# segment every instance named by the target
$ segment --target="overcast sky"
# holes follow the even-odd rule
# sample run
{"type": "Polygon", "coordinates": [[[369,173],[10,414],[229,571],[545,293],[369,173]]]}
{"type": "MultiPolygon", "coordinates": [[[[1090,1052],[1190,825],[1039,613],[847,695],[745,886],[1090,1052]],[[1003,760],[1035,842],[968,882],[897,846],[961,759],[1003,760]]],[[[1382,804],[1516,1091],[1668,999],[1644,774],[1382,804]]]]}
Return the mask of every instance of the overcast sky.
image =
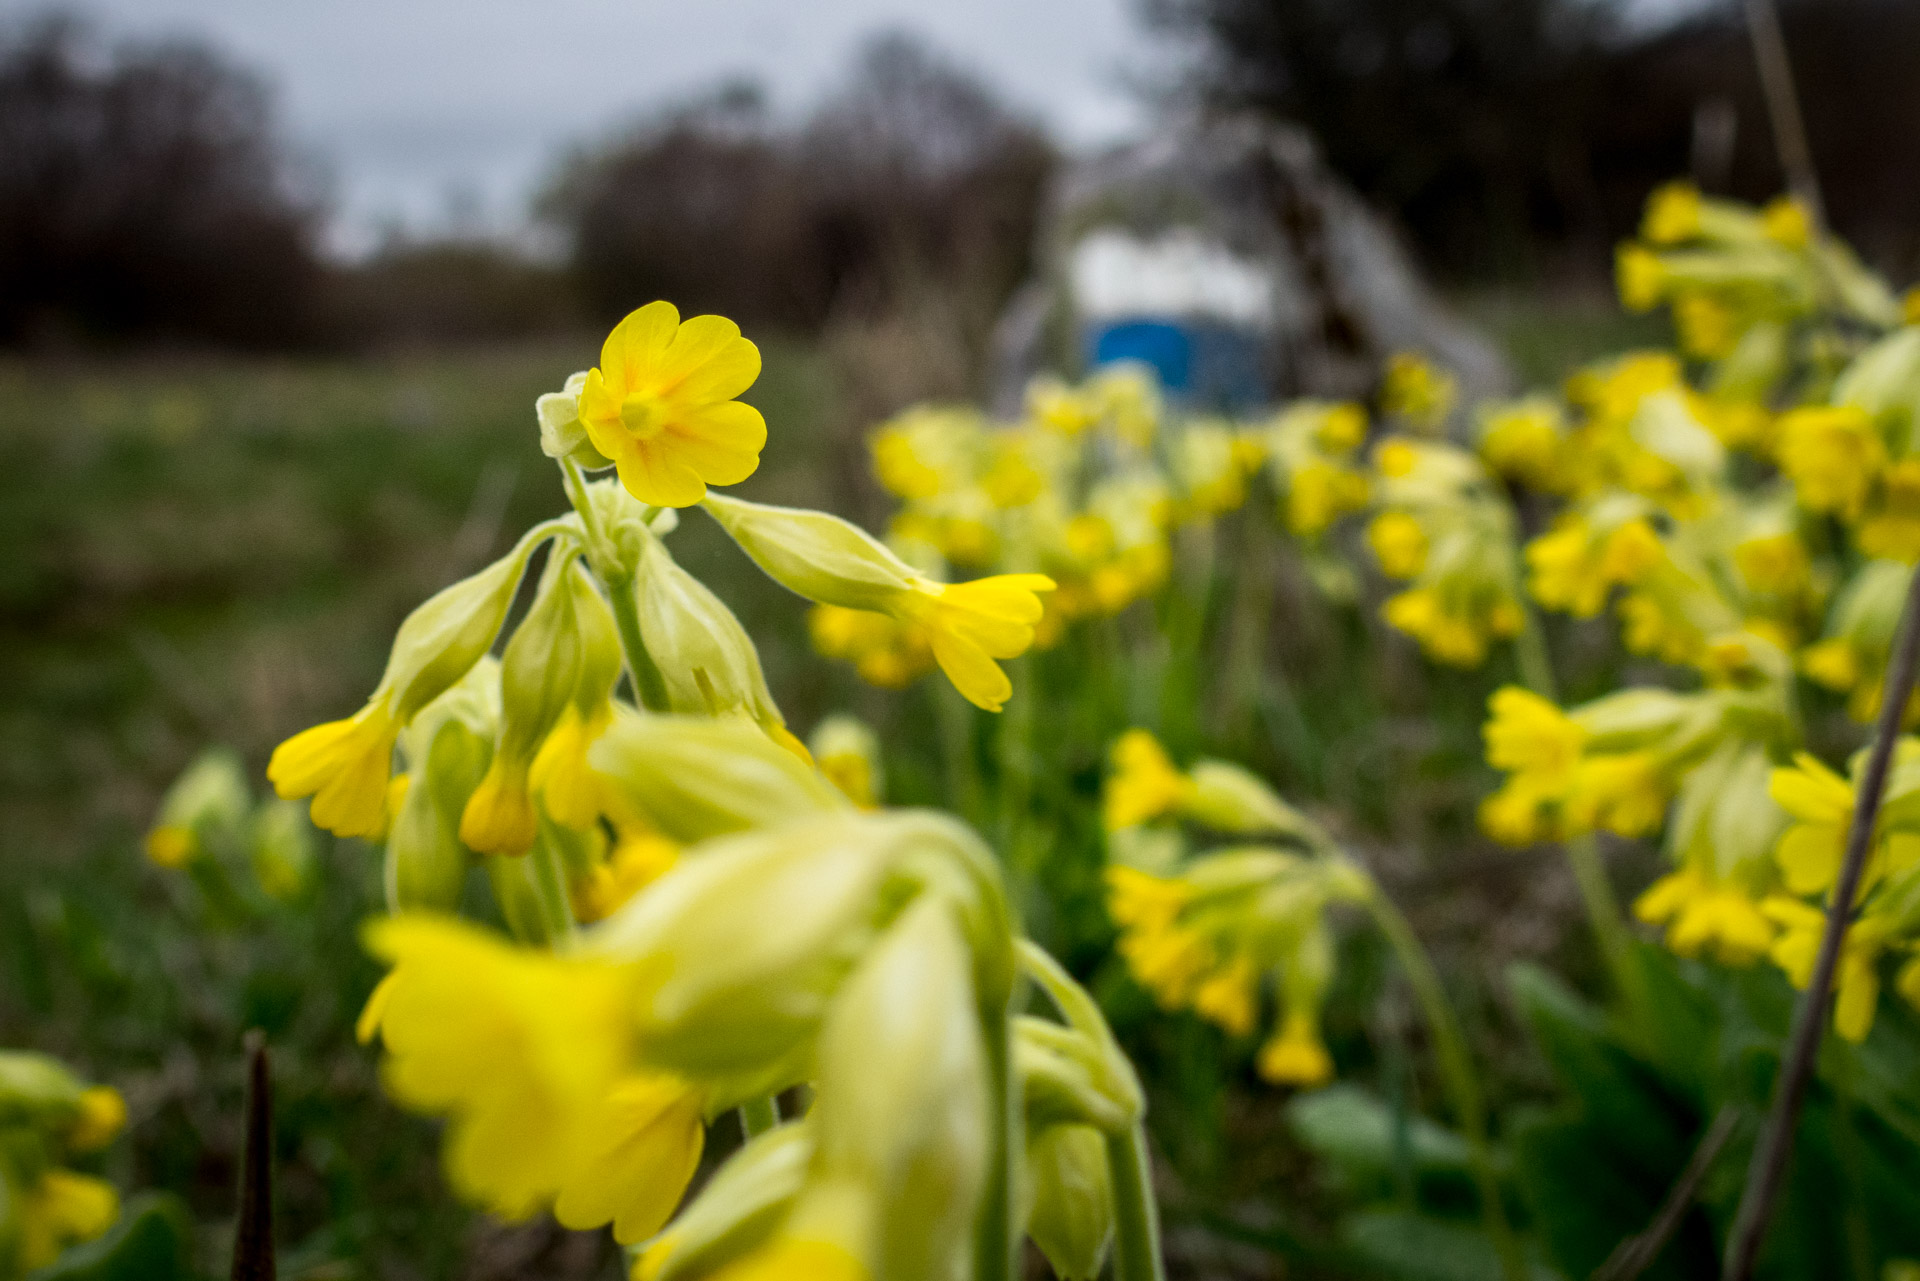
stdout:
{"type": "MultiPolygon", "coordinates": [[[[517,222],[539,177],[566,144],[596,135],[652,105],[743,73],[765,85],[778,112],[801,112],[841,78],[863,38],[885,28],[915,32],[1042,120],[1069,145],[1097,145],[1137,130],[1145,114],[1127,79],[1163,62],[1137,20],[1135,0],[319,0],[78,0],[78,8],[109,38],[187,35],[205,39],[270,79],[277,91],[282,129],[330,172],[338,245],[365,248],[390,221],[421,231],[443,228],[459,209],[495,229],[517,222]]],[[[27,14],[35,0],[0,0],[0,12],[27,14]]]]}
{"type": "MultiPolygon", "coordinates": [[[[888,28],[916,33],[1041,120],[1069,147],[1090,147],[1130,136],[1147,121],[1138,83],[1163,77],[1177,55],[1142,29],[1138,0],[66,0],[110,38],[184,36],[204,39],[268,78],[277,91],[281,128],[330,175],[336,248],[364,251],[392,224],[426,234],[455,223],[506,232],[521,226],[532,189],[566,145],[599,135],[651,106],[743,74],[761,82],[779,113],[801,113],[842,77],[864,37],[888,28]]],[[[1701,0],[1628,0],[1631,10],[1664,16],[1701,0]]],[[[19,18],[46,6],[46,0],[0,0],[0,15],[19,18]]]]}

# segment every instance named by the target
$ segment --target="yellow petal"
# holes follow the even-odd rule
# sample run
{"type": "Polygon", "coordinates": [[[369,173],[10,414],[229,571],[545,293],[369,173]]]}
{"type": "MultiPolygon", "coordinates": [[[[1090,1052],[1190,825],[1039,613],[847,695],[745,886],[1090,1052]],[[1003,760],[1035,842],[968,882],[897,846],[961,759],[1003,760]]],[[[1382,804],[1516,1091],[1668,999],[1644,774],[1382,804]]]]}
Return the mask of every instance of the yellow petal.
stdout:
{"type": "Polygon", "coordinates": [[[628,391],[642,372],[657,367],[679,328],[679,316],[676,308],[669,302],[657,301],[631,312],[612,330],[603,345],[600,368],[611,385],[617,399],[628,391]]]}
{"type": "Polygon", "coordinates": [[[589,1125],[588,1147],[581,1162],[563,1186],[555,1204],[555,1217],[564,1226],[578,1230],[596,1228],[612,1220],[618,1242],[629,1245],[655,1235],[673,1212],[698,1166],[705,1136],[699,1092],[670,1077],[634,1077],[617,1085],[589,1125]]]}
{"type": "Polygon", "coordinates": [[[733,399],[749,388],[761,372],[762,360],[755,344],[741,336],[737,325],[721,316],[695,316],[684,323],[668,349],[657,373],[660,391],[682,404],[693,405],[733,399]]]}
{"type": "Polygon", "coordinates": [[[699,503],[706,493],[706,486],[699,475],[678,455],[677,438],[664,434],[646,442],[629,440],[613,454],[622,485],[640,502],[665,507],[686,507],[699,503]]]}
{"type": "Polygon", "coordinates": [[[1848,782],[1811,755],[1803,752],[1796,754],[1794,767],[1773,770],[1768,789],[1773,799],[1794,818],[1816,822],[1844,822],[1851,816],[1854,800],[1853,789],[1848,782]]]}
{"type": "Polygon", "coordinates": [[[987,711],[1000,712],[1012,692],[1011,681],[984,649],[972,642],[949,633],[937,632],[932,636],[932,648],[937,662],[957,690],[969,701],[987,711]]]}
{"type": "Polygon", "coordinates": [[[1841,828],[1825,824],[1803,823],[1790,828],[1782,837],[1775,850],[1775,860],[1781,869],[1788,888],[1797,894],[1808,895],[1821,892],[1833,884],[1843,856],[1844,835],[1841,828]]]}

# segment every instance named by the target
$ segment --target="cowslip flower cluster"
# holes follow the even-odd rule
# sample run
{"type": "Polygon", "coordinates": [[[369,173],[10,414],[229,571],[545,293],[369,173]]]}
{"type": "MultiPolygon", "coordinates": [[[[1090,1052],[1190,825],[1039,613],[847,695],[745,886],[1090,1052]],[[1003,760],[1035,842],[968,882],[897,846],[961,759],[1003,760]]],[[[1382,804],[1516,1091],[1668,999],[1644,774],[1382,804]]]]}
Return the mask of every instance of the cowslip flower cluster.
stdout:
{"type": "Polygon", "coordinates": [[[127,1106],[111,1087],[87,1084],[56,1060],[33,1053],[0,1051],[0,1277],[13,1281],[55,1262],[66,1248],[101,1237],[119,1216],[119,1197],[112,1185],[101,1179],[69,1168],[70,1163],[108,1145],[126,1124],[127,1106]]]}
{"type": "MultiPolygon", "coordinates": [[[[1865,1041],[1876,1019],[1884,970],[1892,967],[1892,989],[1913,1008],[1920,1009],[1920,741],[1905,737],[1896,742],[1894,763],[1872,839],[1857,901],[1857,914],[1847,932],[1835,980],[1834,1031],[1853,1043],[1865,1041]]],[[[1774,851],[1785,891],[1765,899],[1760,908],[1778,932],[1767,953],[1797,988],[1809,983],[1826,921],[1823,901],[1837,878],[1853,816],[1858,778],[1867,753],[1857,753],[1844,777],[1805,753],[1771,775],[1770,794],[1792,820],[1774,851]]]]}
{"type": "Polygon", "coordinates": [[[1473,668],[1484,662],[1491,642],[1514,638],[1524,625],[1511,513],[1487,471],[1471,453],[1455,445],[1394,435],[1381,440],[1372,451],[1374,514],[1367,528],[1367,541],[1382,575],[1407,585],[1383,603],[1381,615],[1390,625],[1414,638],[1434,661],[1473,668]]]}
{"type": "MultiPolygon", "coordinates": [[[[360,1038],[381,1043],[386,1087],[403,1107],[443,1118],[446,1176],[459,1195],[506,1219],[547,1212],[569,1228],[610,1227],[646,1281],[706,1277],[905,1281],[961,1276],[987,1250],[1008,1268],[1029,1233],[1063,1276],[1092,1278],[1111,1249],[1142,1250],[1140,1233],[1117,1240],[1115,1198],[1145,1199],[1140,1089],[1089,998],[1015,927],[994,855],[963,823],[931,812],[887,810],[873,734],[847,718],[821,723],[810,750],[785,727],[751,638],[719,596],[675,562],[668,545],[683,508],[699,504],[770,577],[821,607],[911,630],[964,697],[997,711],[1012,693],[1000,663],[1031,646],[1052,581],[1034,572],[949,584],[837,517],[724,496],[708,487],[743,480],[765,435],[758,415],[733,399],[750,384],[758,356],[730,323],[653,304],[622,321],[593,369],[537,405],[543,449],[559,463],[573,511],[532,528],[504,558],[423,603],[400,627],[383,678],[359,714],[297,734],[275,752],[268,775],[284,797],[310,796],[316,824],[384,843],[390,916],[368,925],[367,946],[390,967],[360,1017],[360,1038]],[[750,1139],[679,1212],[715,1117],[737,1108],[750,1139]],[[458,916],[474,869],[483,870],[506,934],[458,916]],[[1012,1008],[1020,973],[1047,992],[1058,1019],[1012,1008]],[[803,1115],[780,1122],[778,1098],[799,1086],[809,1093],[803,1115]],[[503,641],[510,607],[526,584],[532,601],[503,641]]],[[[203,840],[234,801],[228,776],[185,780],[157,830],[203,840]]],[[[1073,407],[1050,407],[1059,432],[1073,407]]]]}
{"type": "MultiPolygon", "coordinates": [[[[734,399],[758,372],[758,354],[730,323],[710,316],[679,323],[671,306],[656,302],[626,318],[609,337],[599,365],[537,405],[542,447],[562,465],[574,511],[531,528],[506,556],[420,605],[400,626],[382,679],[358,714],[295,734],[275,751],[267,775],[283,798],[312,797],[312,821],[336,834],[386,842],[390,896],[400,906],[449,906],[474,859],[515,859],[537,849],[569,866],[601,912],[612,888],[637,885],[664,860],[662,847],[642,843],[647,824],[610,807],[585,760],[610,723],[622,674],[648,707],[738,720],[804,757],[767,688],[755,646],[722,600],[676,563],[666,544],[684,507],[701,503],[771,575],[803,596],[916,629],[931,656],[976,704],[998,708],[1010,690],[997,664],[1030,646],[1048,579],[1024,574],[955,585],[916,571],[857,527],[821,513],[756,505],[707,490],[748,475],[765,431],[757,413],[734,399]],[[509,610],[528,574],[538,578],[531,606],[501,647],[509,610]],[[593,481],[584,471],[612,462],[618,477],[593,481]]],[[[501,901],[529,897],[524,869],[486,862],[501,901]]],[[[170,854],[179,843],[165,822],[156,848],[170,854]]]]}
{"type": "MultiPolygon", "coordinates": [[[[1365,417],[1355,405],[1302,404],[1257,424],[1175,413],[1166,406],[1150,372],[1118,364],[1075,386],[1047,376],[1031,384],[1019,419],[1001,424],[966,406],[915,406],[876,429],[869,441],[874,474],[900,504],[889,524],[887,545],[909,564],[935,569],[945,565],[1043,575],[1055,585],[1038,626],[1039,643],[1051,646],[1078,620],[1113,616],[1165,589],[1182,537],[1204,539],[1215,524],[1248,503],[1256,474],[1269,474],[1286,523],[1299,535],[1316,535],[1365,501],[1366,480],[1352,461],[1365,433],[1365,417]]],[[[862,615],[828,600],[813,615],[813,640],[821,653],[853,663],[864,680],[885,687],[903,687],[939,658],[926,633],[910,618],[862,615]]]]}
{"type": "Polygon", "coordinates": [[[284,903],[297,902],[312,883],[315,857],[314,836],[302,804],[281,800],[256,801],[239,756],[228,748],[208,748],[190,763],[168,790],[142,845],[147,856],[158,867],[182,871],[204,889],[209,902],[224,908],[247,905],[260,895],[284,903]]]}
{"type": "Polygon", "coordinates": [[[1116,740],[1104,794],[1104,815],[1109,834],[1108,910],[1121,934],[1117,949],[1134,977],[1165,1010],[1189,1009],[1235,1038],[1249,1037],[1260,1023],[1263,986],[1272,983],[1278,1018],[1256,1054],[1257,1071],[1270,1082],[1312,1089],[1333,1076],[1333,1063],[1321,1038],[1319,1013],[1335,967],[1329,910],[1334,904],[1363,902],[1374,892],[1371,883],[1317,827],[1248,772],[1223,761],[1202,761],[1183,774],[1148,732],[1135,729],[1116,740]],[[1240,838],[1242,844],[1199,855],[1188,856],[1179,822],[1240,838]]]}

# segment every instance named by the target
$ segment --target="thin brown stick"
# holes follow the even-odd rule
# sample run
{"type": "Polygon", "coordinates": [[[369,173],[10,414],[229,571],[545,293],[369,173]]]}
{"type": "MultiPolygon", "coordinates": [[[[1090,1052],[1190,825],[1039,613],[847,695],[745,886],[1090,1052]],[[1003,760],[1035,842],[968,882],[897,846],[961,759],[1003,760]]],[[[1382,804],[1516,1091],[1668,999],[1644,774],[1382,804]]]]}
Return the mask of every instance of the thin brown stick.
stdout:
{"type": "Polygon", "coordinates": [[[273,1133],[270,1064],[262,1033],[255,1031],[248,1033],[249,1076],[245,1108],[245,1131],[239,1207],[231,1272],[232,1281],[276,1281],[276,1261],[273,1243],[272,1172],[273,1133]]]}
{"type": "Polygon", "coordinates": [[[1727,1104],[1716,1114],[1661,1208],[1647,1229],[1622,1241],[1593,1274],[1590,1281],[1632,1281],[1654,1262],[1679,1228],[1696,1199],[1703,1182],[1737,1128],[1739,1113],[1735,1105],[1727,1104]]]}
{"type": "Polygon", "coordinates": [[[1828,997],[1869,851],[1902,719],[1911,697],[1920,656],[1920,572],[1911,577],[1899,625],[1898,642],[1886,674],[1873,742],[1856,796],[1844,859],[1832,894],[1819,951],[1808,987],[1797,1003],[1789,1045],[1778,1080],[1767,1126],[1755,1151],[1727,1247],[1722,1281],[1749,1281],[1792,1150],[1797,1121],[1825,1027],[1828,997]]]}
{"type": "Polygon", "coordinates": [[[1744,0],[1746,20],[1778,153],[1790,192],[1804,204],[1816,225],[1824,225],[1824,206],[1784,37],[1773,0],[1744,0]]]}

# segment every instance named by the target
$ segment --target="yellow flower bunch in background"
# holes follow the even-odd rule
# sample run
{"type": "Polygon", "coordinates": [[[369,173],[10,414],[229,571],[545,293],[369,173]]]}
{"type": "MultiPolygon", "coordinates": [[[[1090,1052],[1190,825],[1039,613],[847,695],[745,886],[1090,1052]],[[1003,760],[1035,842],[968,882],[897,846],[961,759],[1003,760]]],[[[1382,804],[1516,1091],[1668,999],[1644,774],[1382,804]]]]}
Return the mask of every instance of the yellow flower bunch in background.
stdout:
{"type": "Polygon", "coordinates": [[[1333,949],[1327,910],[1333,903],[1364,900],[1370,885],[1345,859],[1332,853],[1320,829],[1249,773],[1226,762],[1204,761],[1182,774],[1151,735],[1135,728],[1116,741],[1103,797],[1111,860],[1106,871],[1109,914],[1122,933],[1117,948],[1135,979],[1167,1010],[1189,1009],[1235,1038],[1249,1037],[1260,1021],[1263,986],[1271,982],[1278,1018],[1255,1058],[1258,1070],[1270,1082],[1311,1088],[1332,1079],[1333,1065],[1319,1034],[1319,1010],[1333,975],[1333,949]],[[1157,842],[1132,839],[1141,824],[1183,821],[1250,841],[1284,841],[1296,847],[1243,846],[1188,858],[1157,842]]]}
{"type": "Polygon", "coordinates": [[[1485,659],[1491,642],[1514,638],[1524,626],[1511,516],[1479,461],[1464,449],[1446,443],[1389,436],[1372,450],[1374,514],[1367,528],[1367,542],[1383,575],[1408,584],[1383,604],[1382,615],[1389,624],[1415,638],[1432,659],[1455,666],[1478,667],[1485,659]]]}
{"type": "Polygon", "coordinates": [[[68,1167],[71,1163],[107,1146],[126,1125],[127,1107],[119,1093],[108,1086],[89,1086],[57,1060],[26,1052],[0,1051],[0,1277],[19,1278],[54,1263],[67,1247],[96,1239],[108,1231],[120,1214],[119,1197],[111,1183],[68,1167]]]}

